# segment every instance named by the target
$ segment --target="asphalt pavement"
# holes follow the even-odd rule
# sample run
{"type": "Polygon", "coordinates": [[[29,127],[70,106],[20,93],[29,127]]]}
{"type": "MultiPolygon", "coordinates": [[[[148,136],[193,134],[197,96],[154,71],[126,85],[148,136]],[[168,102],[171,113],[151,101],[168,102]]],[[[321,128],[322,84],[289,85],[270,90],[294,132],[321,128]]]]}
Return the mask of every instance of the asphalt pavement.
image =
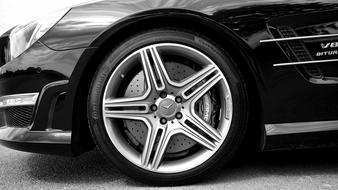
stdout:
{"type": "MultiPolygon", "coordinates": [[[[297,190],[338,189],[338,150],[330,149],[323,150],[290,151],[262,153],[237,157],[233,163],[226,167],[215,177],[198,184],[190,185],[179,187],[173,187],[180,189],[192,189],[196,190],[201,189],[255,189],[259,190],[266,189],[295,189],[297,190]]],[[[92,151],[75,158],[35,154],[15,151],[0,146],[0,190],[15,189],[44,189],[137,189],[141,188],[146,189],[159,187],[150,187],[132,180],[126,177],[117,170],[113,168],[105,161],[97,150],[92,151]]],[[[171,188],[166,186],[164,189],[171,188]]]]}

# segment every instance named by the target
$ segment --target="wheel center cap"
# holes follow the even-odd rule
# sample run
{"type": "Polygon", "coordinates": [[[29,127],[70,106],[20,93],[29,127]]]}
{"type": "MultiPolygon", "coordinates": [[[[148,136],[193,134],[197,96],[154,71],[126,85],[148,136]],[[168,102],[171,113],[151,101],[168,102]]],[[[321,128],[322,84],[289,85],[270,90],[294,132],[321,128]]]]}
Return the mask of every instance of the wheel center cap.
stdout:
{"type": "Polygon", "coordinates": [[[159,104],[159,114],[165,117],[171,117],[175,115],[177,108],[178,107],[175,101],[171,99],[166,99],[162,100],[159,104]]]}

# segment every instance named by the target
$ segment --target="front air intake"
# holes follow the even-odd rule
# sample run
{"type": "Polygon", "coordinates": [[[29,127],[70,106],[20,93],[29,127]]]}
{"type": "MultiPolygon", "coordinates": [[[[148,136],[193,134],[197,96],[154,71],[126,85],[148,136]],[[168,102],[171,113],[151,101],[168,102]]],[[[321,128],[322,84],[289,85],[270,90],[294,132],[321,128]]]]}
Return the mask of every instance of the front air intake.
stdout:
{"type": "Polygon", "coordinates": [[[35,106],[20,106],[16,107],[12,107],[4,108],[0,110],[0,123],[2,126],[15,127],[22,128],[27,127],[31,124],[34,107],[35,106]]]}
{"type": "Polygon", "coordinates": [[[9,127],[17,127],[22,128],[27,127],[31,125],[32,121],[33,114],[36,102],[39,94],[37,93],[28,93],[24,94],[16,94],[4,96],[0,97],[0,127],[6,126],[9,127]]]}

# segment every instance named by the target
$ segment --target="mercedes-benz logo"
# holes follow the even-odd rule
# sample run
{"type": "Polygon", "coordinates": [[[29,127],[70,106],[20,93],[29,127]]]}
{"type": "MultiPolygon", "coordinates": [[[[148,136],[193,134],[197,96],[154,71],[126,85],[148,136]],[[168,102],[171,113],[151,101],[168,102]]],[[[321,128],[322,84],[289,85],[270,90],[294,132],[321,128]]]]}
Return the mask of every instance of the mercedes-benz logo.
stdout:
{"type": "Polygon", "coordinates": [[[175,103],[170,101],[166,101],[162,103],[161,106],[162,107],[166,109],[168,109],[175,103]]]}
{"type": "Polygon", "coordinates": [[[162,101],[159,106],[160,107],[160,111],[159,109],[161,115],[166,116],[168,117],[173,115],[174,114],[175,114],[177,107],[177,106],[174,100],[168,99],[166,99],[162,101]]]}

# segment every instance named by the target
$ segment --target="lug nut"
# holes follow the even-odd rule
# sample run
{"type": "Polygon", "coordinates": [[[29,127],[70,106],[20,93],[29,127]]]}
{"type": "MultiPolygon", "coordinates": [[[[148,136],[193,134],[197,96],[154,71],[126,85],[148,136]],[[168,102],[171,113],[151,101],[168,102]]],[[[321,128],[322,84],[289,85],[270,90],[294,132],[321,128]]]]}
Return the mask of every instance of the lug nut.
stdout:
{"type": "Polygon", "coordinates": [[[165,118],[161,118],[160,121],[161,124],[166,124],[167,123],[167,119],[165,118]]]}
{"type": "Polygon", "coordinates": [[[167,93],[165,92],[161,92],[160,95],[161,98],[166,98],[167,97],[167,93]]]}
{"type": "Polygon", "coordinates": [[[177,112],[179,113],[176,113],[175,117],[176,115],[176,119],[182,119],[183,116],[181,112],[177,112]]]}
{"type": "Polygon", "coordinates": [[[182,102],[182,98],[179,96],[178,95],[175,99],[175,100],[177,103],[181,103],[182,102]]]}
{"type": "Polygon", "coordinates": [[[154,103],[153,106],[152,104],[150,108],[151,110],[152,111],[156,111],[157,109],[157,107],[154,103]]]}

